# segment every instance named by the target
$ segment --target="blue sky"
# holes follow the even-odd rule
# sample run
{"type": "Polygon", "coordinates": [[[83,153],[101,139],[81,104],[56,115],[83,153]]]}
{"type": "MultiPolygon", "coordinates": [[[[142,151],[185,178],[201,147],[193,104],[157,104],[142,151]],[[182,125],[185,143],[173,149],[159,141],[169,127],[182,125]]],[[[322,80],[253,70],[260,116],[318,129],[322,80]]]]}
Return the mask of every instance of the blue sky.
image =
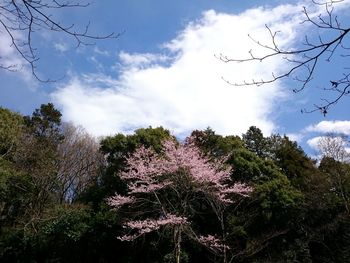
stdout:
{"type": "MultiPolygon", "coordinates": [[[[349,101],[347,97],[332,108],[326,117],[319,113],[301,114],[300,109],[310,108],[324,96],[321,89],[330,82],[329,76],[335,75],[345,67],[343,59],[336,59],[331,67],[328,62],[321,64],[316,77],[308,89],[298,94],[291,91],[297,84],[288,80],[260,87],[233,87],[224,82],[221,77],[233,82],[239,82],[247,79],[265,77],[284,69],[286,63],[280,59],[273,59],[266,63],[226,64],[216,59],[214,55],[225,54],[231,57],[240,58],[246,57],[250,48],[259,53],[264,52],[247,37],[249,33],[266,44],[271,40],[264,26],[266,24],[281,32],[278,40],[282,47],[296,48],[305,34],[314,35],[315,29],[300,23],[302,6],[306,5],[315,16],[323,10],[314,10],[309,1],[235,1],[211,0],[181,1],[148,0],[108,1],[93,2],[89,7],[69,10],[65,12],[58,10],[53,14],[57,19],[83,27],[91,20],[91,33],[101,34],[113,32],[124,32],[119,38],[99,41],[93,46],[83,46],[76,48],[73,40],[62,34],[41,31],[35,33],[34,44],[38,49],[38,71],[41,76],[60,80],[53,83],[41,83],[32,78],[25,64],[21,71],[14,73],[0,71],[0,105],[28,115],[42,103],[53,102],[62,112],[65,120],[82,126],[96,136],[110,135],[119,132],[130,133],[136,128],[162,125],[180,138],[185,136],[195,129],[204,129],[209,126],[220,134],[242,134],[252,125],[258,126],[267,135],[274,133],[286,134],[297,141],[311,154],[315,153],[315,138],[330,132],[337,132],[350,135],[349,101]]],[[[11,49],[3,36],[0,41],[0,57],[21,63],[11,49]]],[[[336,10],[344,25],[350,26],[349,1],[345,0],[336,10]]]]}

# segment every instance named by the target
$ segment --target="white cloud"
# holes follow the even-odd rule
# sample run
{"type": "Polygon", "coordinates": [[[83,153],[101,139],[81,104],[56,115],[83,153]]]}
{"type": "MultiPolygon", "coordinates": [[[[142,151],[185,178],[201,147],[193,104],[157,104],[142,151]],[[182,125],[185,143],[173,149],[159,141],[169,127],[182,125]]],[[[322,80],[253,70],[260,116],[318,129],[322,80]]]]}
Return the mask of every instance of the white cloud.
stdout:
{"type": "Polygon", "coordinates": [[[54,47],[55,49],[62,53],[68,51],[69,49],[69,47],[66,43],[60,42],[56,43],[55,42],[54,47]]]}
{"type": "Polygon", "coordinates": [[[96,46],[95,45],[94,51],[96,54],[104,56],[110,56],[110,53],[106,50],[102,50],[96,46]]]}
{"type": "MultiPolygon", "coordinates": [[[[33,80],[32,72],[29,65],[15,48],[12,42],[11,36],[5,31],[0,29],[0,73],[7,73],[14,74],[24,80],[30,89],[36,89],[37,85],[33,80]]],[[[13,31],[12,36],[16,43],[23,53],[23,54],[28,55],[28,50],[23,49],[23,43],[25,43],[25,36],[19,31],[13,31]]]]}
{"type": "Polygon", "coordinates": [[[322,121],[315,125],[308,126],[306,129],[307,132],[311,132],[330,133],[340,133],[346,135],[350,135],[350,121],[345,121],[335,120],[333,121],[322,121]]]}
{"type": "Polygon", "coordinates": [[[138,68],[150,66],[151,64],[155,64],[165,62],[171,60],[168,56],[160,54],[144,53],[138,53],[130,54],[126,52],[122,51],[119,54],[120,64],[121,62],[124,67],[131,67],[138,68]]]}
{"type": "Polygon", "coordinates": [[[348,161],[350,157],[350,148],[348,147],[348,143],[344,138],[337,136],[333,137],[329,136],[318,136],[307,140],[307,144],[317,153],[316,158],[320,160],[323,156],[327,156],[339,161],[348,161]]]}
{"type": "Polygon", "coordinates": [[[292,141],[301,142],[303,140],[304,136],[304,134],[300,133],[289,133],[287,134],[286,134],[288,138],[292,141]]]}
{"type": "Polygon", "coordinates": [[[317,137],[312,138],[308,140],[307,139],[307,144],[314,150],[318,151],[319,150],[319,146],[318,145],[321,139],[325,138],[326,137],[319,136],[317,137]]]}
{"type": "MultiPolygon", "coordinates": [[[[0,30],[0,62],[1,66],[5,67],[9,67],[14,70],[19,70],[23,66],[23,62],[12,44],[11,37],[4,31],[0,30]]],[[[16,39],[21,39],[22,37],[20,33],[18,32],[13,32],[13,38],[16,39]]]]}
{"type": "Polygon", "coordinates": [[[147,53],[130,54],[124,51],[119,54],[121,64],[118,79],[100,75],[98,81],[92,81],[93,77],[87,75],[74,77],[65,85],[57,89],[52,95],[53,99],[61,108],[66,119],[82,125],[90,132],[96,135],[112,134],[116,132],[129,132],[140,127],[163,125],[177,135],[186,135],[194,129],[203,129],[209,126],[220,134],[242,134],[252,125],[258,126],[267,135],[276,128],[273,121],[274,105],[285,99],[281,86],[277,83],[262,87],[232,87],[219,78],[223,76],[233,82],[239,82],[257,76],[265,78],[270,77],[272,72],[277,73],[285,67],[284,61],[272,59],[266,63],[226,64],[215,58],[214,54],[224,53],[231,57],[238,58],[247,57],[249,49],[254,49],[257,54],[267,50],[259,50],[247,35],[249,33],[266,44],[272,41],[264,25],[271,25],[272,29],[282,31],[277,37],[281,47],[292,44],[300,33],[301,15],[301,6],[289,5],[282,5],[272,9],[256,8],[237,15],[218,13],[212,10],[205,12],[200,20],[191,23],[172,40],[164,44],[161,52],[153,54],[147,53]],[[107,84],[100,85],[105,78],[107,84]]]}
{"type": "Polygon", "coordinates": [[[320,148],[325,147],[328,145],[333,145],[333,149],[335,147],[334,145],[341,147],[345,150],[348,151],[347,142],[344,138],[336,136],[335,137],[325,136],[318,136],[307,140],[307,144],[313,149],[316,150],[320,150],[320,148]]]}

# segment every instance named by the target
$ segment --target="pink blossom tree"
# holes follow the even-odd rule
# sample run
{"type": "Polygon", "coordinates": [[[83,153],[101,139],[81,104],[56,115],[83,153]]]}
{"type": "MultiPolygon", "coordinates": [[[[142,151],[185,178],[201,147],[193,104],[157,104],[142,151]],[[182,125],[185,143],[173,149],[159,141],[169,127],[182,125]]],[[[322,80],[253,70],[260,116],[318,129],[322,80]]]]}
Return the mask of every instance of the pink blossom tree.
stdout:
{"type": "Polygon", "coordinates": [[[184,234],[204,245],[215,252],[219,252],[224,255],[224,262],[226,262],[226,252],[228,248],[224,243],[225,239],[224,218],[224,210],[227,205],[233,202],[233,195],[247,196],[253,189],[240,183],[233,183],[230,176],[232,170],[224,164],[224,159],[213,162],[203,155],[190,136],[183,144],[171,140],[163,141],[163,153],[159,155],[142,146],[135,151],[127,160],[128,170],[120,174],[121,179],[127,182],[128,191],[126,196],[117,194],[107,199],[108,204],[116,209],[126,209],[134,215],[133,219],[125,222],[124,227],[130,231],[126,234],[117,238],[123,241],[131,241],[143,235],[157,230],[161,228],[166,228],[172,231],[174,242],[176,263],[180,262],[181,246],[181,241],[184,234]],[[205,236],[197,235],[191,227],[190,217],[195,212],[194,205],[199,199],[208,203],[220,222],[223,235],[220,239],[211,235],[205,236]]]}

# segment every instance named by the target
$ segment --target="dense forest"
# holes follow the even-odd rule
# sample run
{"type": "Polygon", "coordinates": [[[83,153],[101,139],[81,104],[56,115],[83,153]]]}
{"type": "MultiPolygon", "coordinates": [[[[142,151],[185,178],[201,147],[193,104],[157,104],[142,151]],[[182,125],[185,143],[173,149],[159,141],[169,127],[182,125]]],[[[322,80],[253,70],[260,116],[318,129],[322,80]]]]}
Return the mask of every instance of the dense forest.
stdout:
{"type": "Polygon", "coordinates": [[[345,149],[336,148],[331,143],[323,145],[323,159],[318,161],[311,159],[297,144],[286,136],[274,134],[266,138],[258,127],[252,127],[242,136],[220,136],[211,129],[193,131],[187,139],[179,140],[163,127],[138,129],[131,135],[119,134],[97,139],[91,136],[82,128],[61,121],[61,113],[50,102],[35,110],[30,117],[0,107],[0,262],[350,262],[350,165],[346,158],[338,157],[345,149]]]}

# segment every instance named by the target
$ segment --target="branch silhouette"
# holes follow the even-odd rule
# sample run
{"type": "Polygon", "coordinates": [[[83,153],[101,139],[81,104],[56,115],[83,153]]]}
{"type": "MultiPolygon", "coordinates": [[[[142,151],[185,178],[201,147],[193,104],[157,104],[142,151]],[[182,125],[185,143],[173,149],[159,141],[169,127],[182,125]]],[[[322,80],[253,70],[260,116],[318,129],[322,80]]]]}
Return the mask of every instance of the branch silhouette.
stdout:
{"type": "MultiPolygon", "coordinates": [[[[93,45],[95,40],[100,40],[120,37],[120,33],[110,33],[102,35],[97,35],[91,34],[89,30],[90,26],[90,22],[81,30],[76,30],[75,24],[65,24],[55,18],[50,12],[59,9],[82,8],[88,7],[91,3],[82,3],[82,1],[72,2],[74,1],[42,0],[5,0],[0,2],[0,31],[9,38],[11,45],[19,56],[30,67],[32,75],[38,80],[44,82],[49,82],[54,80],[47,79],[45,80],[38,76],[37,65],[39,58],[37,50],[33,43],[34,33],[41,30],[58,32],[67,35],[75,40],[77,48],[81,45],[93,45]]],[[[0,69],[14,71],[18,71],[18,65],[14,64],[7,64],[3,57],[0,57],[0,69]]]]}
{"type": "MultiPolygon", "coordinates": [[[[301,24],[308,23],[321,32],[333,36],[326,40],[320,32],[317,39],[310,40],[306,34],[301,48],[293,49],[283,49],[278,44],[277,38],[279,31],[272,31],[268,25],[265,25],[271,38],[271,45],[264,44],[249,35],[250,39],[259,46],[268,51],[268,54],[261,56],[256,56],[252,50],[249,51],[249,57],[242,59],[230,58],[223,54],[217,56],[220,60],[226,63],[234,62],[241,63],[256,61],[262,62],[272,58],[278,57],[286,61],[291,66],[286,70],[276,75],[273,71],[270,78],[256,80],[254,79],[237,83],[231,82],[223,77],[221,78],[232,86],[259,86],[272,83],[282,79],[290,78],[300,83],[298,87],[293,89],[293,92],[297,93],[302,91],[309,86],[315,75],[321,61],[331,62],[332,58],[336,53],[342,57],[350,57],[350,46],[345,46],[349,41],[349,35],[350,27],[341,25],[338,18],[334,13],[334,4],[344,1],[340,0],[336,1],[321,2],[312,1],[314,4],[324,6],[325,10],[325,15],[319,15],[315,18],[311,17],[305,6],[302,11],[305,17],[301,24]]],[[[308,113],[318,111],[326,115],[331,107],[338,103],[341,99],[350,94],[350,77],[349,68],[344,68],[344,72],[338,78],[330,80],[330,86],[323,89],[332,92],[336,95],[331,99],[322,98],[320,104],[314,104],[314,108],[310,110],[301,110],[308,113]]]]}

